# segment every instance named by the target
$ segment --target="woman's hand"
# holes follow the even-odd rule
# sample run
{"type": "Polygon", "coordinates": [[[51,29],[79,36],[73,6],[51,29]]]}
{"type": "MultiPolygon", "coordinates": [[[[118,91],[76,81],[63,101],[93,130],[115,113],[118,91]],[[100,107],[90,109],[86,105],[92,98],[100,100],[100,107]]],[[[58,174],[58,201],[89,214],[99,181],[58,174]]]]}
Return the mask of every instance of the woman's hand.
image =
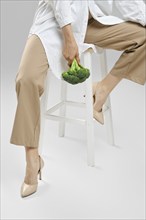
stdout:
{"type": "Polygon", "coordinates": [[[78,46],[75,39],[73,35],[73,33],[71,29],[71,25],[69,25],[71,24],[67,25],[62,28],[64,36],[64,45],[62,53],[65,58],[68,62],[68,65],[71,66],[73,59],[76,58],[77,62],[80,63],[79,53],[78,50],[78,46]]]}
{"type": "Polygon", "coordinates": [[[73,41],[65,41],[65,43],[64,48],[62,54],[63,52],[63,55],[68,62],[68,64],[70,67],[72,63],[74,58],[76,58],[77,62],[80,63],[79,53],[78,52],[78,48],[77,44],[75,40],[71,40],[73,41]]]}

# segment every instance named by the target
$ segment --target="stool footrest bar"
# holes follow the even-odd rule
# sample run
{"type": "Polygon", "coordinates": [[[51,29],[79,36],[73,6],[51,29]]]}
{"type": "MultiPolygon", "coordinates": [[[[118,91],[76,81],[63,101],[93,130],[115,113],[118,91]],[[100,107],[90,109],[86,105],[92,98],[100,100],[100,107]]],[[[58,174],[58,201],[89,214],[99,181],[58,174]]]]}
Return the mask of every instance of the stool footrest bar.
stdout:
{"type": "Polygon", "coordinates": [[[57,110],[64,105],[72,106],[81,107],[85,107],[85,103],[81,102],[83,103],[79,102],[67,101],[63,101],[61,102],[60,102],[55,105],[46,111],[48,115],[49,114],[52,113],[57,110]]]}
{"type": "Polygon", "coordinates": [[[86,124],[86,120],[85,119],[73,118],[71,118],[62,116],[47,114],[46,112],[45,117],[46,119],[50,119],[56,121],[63,121],[73,123],[75,123],[84,124],[82,125],[86,124]]]}

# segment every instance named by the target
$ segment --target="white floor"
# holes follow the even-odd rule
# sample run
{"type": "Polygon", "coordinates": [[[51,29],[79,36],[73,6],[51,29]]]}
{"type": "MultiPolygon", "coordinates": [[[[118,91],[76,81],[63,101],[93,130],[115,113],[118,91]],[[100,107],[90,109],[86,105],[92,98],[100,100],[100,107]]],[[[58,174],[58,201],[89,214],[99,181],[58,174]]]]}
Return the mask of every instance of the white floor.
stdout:
{"type": "MultiPolygon", "coordinates": [[[[95,159],[96,157],[95,167],[88,167],[86,161],[86,131],[84,126],[67,124],[65,138],[58,138],[57,122],[46,121],[43,155],[45,166],[43,172],[43,181],[39,182],[38,192],[28,198],[22,199],[20,196],[20,187],[24,177],[25,171],[25,159],[23,147],[11,145],[9,142],[15,111],[16,103],[16,97],[14,91],[14,85],[11,77],[6,80],[3,76],[2,111],[2,133],[1,150],[2,156],[1,160],[2,168],[2,219],[84,219],[138,219],[140,220],[145,219],[145,165],[145,110],[144,101],[145,87],[136,84],[129,81],[123,80],[111,95],[116,146],[113,147],[106,143],[106,137],[105,126],[102,126],[95,122],[95,159]]],[[[71,92],[71,96],[77,97],[82,100],[82,94],[79,94],[77,89],[71,92]]],[[[69,113],[73,115],[77,114],[82,115],[80,111],[75,112],[69,110],[69,113]]],[[[58,82],[54,81],[56,86],[54,89],[58,88],[58,82]]]]}

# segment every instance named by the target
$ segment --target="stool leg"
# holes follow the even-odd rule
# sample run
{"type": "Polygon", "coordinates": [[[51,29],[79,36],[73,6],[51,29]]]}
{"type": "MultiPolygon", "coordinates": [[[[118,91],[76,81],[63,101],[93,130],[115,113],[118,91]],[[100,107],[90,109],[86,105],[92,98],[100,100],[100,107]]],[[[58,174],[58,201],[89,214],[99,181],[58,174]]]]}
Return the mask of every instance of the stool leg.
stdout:
{"type": "Polygon", "coordinates": [[[84,57],[84,66],[90,69],[90,73],[91,73],[89,78],[85,81],[86,91],[86,122],[87,140],[87,164],[90,166],[94,166],[94,126],[93,113],[93,109],[92,86],[92,77],[91,60],[91,56],[90,52],[85,52],[84,57]]]}
{"type": "MultiPolygon", "coordinates": [[[[108,110],[107,114],[105,118],[105,122],[106,126],[107,134],[108,143],[112,145],[115,145],[114,138],[113,123],[112,117],[111,106],[110,95],[107,99],[106,103],[105,104],[108,108],[108,110]]],[[[100,55],[100,61],[101,69],[101,73],[103,78],[105,77],[108,71],[107,68],[107,64],[106,53],[104,49],[103,51],[100,55]]]]}
{"type": "Polygon", "coordinates": [[[47,110],[48,95],[49,93],[49,87],[50,79],[49,81],[50,74],[48,71],[46,78],[45,84],[45,88],[40,101],[40,123],[41,121],[40,126],[40,130],[39,145],[39,152],[40,156],[42,154],[43,146],[44,129],[45,127],[45,114],[47,110]]]}
{"type": "MultiPolygon", "coordinates": [[[[67,96],[67,83],[63,80],[61,80],[61,101],[64,102],[63,106],[61,106],[59,114],[61,115],[59,116],[65,116],[66,114],[66,103],[65,103],[67,96]]],[[[59,135],[60,137],[64,137],[65,133],[65,119],[64,121],[60,121],[59,124],[59,135]]]]}

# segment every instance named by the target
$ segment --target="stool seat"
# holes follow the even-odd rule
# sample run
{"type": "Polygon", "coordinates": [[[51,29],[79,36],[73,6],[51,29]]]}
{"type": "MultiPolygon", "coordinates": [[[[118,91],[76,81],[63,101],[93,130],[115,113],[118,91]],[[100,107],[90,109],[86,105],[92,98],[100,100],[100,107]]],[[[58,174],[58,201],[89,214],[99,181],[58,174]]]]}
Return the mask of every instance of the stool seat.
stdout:
{"type": "MultiPolygon", "coordinates": [[[[70,100],[67,100],[67,87],[69,83],[63,80],[61,80],[61,84],[60,101],[52,107],[48,109],[47,108],[48,97],[49,91],[50,78],[50,74],[47,74],[47,77],[45,85],[45,89],[43,94],[41,98],[41,128],[40,133],[39,148],[40,154],[41,154],[43,143],[43,139],[45,120],[46,119],[57,121],[59,122],[59,136],[64,138],[65,134],[65,125],[67,122],[72,123],[78,123],[86,126],[87,138],[87,165],[92,166],[96,165],[95,164],[94,146],[95,144],[94,133],[94,123],[95,119],[93,117],[93,105],[92,82],[92,66],[91,64],[92,58],[91,54],[94,52],[92,48],[88,48],[87,50],[83,52],[83,62],[85,67],[90,69],[90,74],[89,78],[84,81],[85,87],[85,102],[78,102],[70,100]],[[85,109],[86,114],[84,119],[79,118],[67,117],[66,114],[66,110],[67,106],[71,106],[80,107],[85,109]],[[54,112],[59,109],[59,115],[54,114],[54,112]]],[[[105,119],[107,130],[108,142],[113,145],[114,145],[113,125],[112,120],[111,110],[110,97],[109,97],[106,102],[104,109],[104,112],[108,110],[109,114],[106,117],[106,121],[105,119]]],[[[102,78],[103,76],[104,78],[107,73],[107,69],[106,52],[104,49],[96,47],[97,50],[100,58],[101,72],[102,78]]]]}

